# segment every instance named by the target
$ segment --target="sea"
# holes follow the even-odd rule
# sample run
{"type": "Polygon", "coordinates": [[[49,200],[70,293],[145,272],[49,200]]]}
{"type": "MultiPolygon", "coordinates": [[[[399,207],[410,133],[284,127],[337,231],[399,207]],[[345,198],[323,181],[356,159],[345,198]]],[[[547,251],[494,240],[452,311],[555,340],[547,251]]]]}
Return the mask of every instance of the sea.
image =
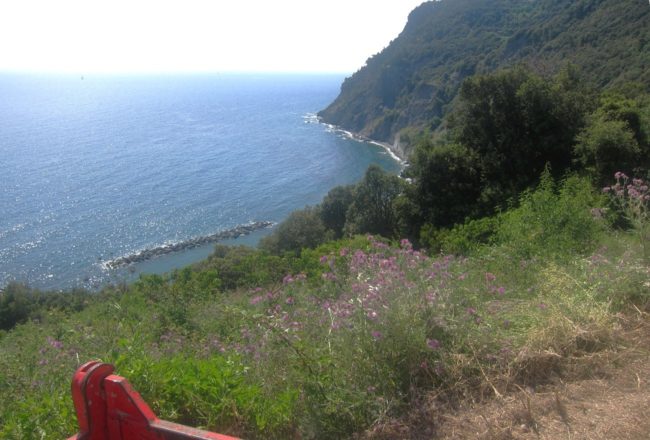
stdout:
{"type": "MultiPolygon", "coordinates": [[[[377,164],[391,172],[399,172],[401,164],[379,145],[355,139],[334,127],[320,123],[315,114],[336,98],[345,75],[323,74],[273,74],[111,75],[0,74],[0,288],[13,280],[44,290],[79,288],[96,290],[107,284],[129,282],[143,273],[164,273],[206,258],[213,251],[214,243],[188,249],[118,268],[110,268],[106,262],[150,249],[224,231],[254,221],[281,222],[291,211],[319,203],[330,188],[359,181],[370,164],[377,164]]],[[[272,229],[263,229],[241,238],[227,240],[225,244],[253,246],[272,229]]]]}

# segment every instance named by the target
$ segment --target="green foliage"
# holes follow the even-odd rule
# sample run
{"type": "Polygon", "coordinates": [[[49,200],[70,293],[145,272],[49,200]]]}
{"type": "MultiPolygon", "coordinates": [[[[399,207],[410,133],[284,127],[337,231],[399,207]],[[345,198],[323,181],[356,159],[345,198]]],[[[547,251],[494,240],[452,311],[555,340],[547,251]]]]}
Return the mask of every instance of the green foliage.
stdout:
{"type": "Polygon", "coordinates": [[[88,291],[81,289],[75,289],[63,292],[42,292],[38,290],[29,288],[27,285],[11,281],[0,293],[0,330],[7,330],[30,319],[40,320],[44,318],[49,310],[59,310],[69,312],[81,311],[92,299],[88,291]]]}
{"type": "Polygon", "coordinates": [[[7,330],[13,328],[16,324],[21,323],[26,321],[32,311],[33,307],[31,293],[28,288],[16,283],[11,283],[5,287],[4,291],[0,292],[0,329],[7,330]]]}
{"type": "MultiPolygon", "coordinates": [[[[412,126],[415,132],[423,129],[436,128],[455,106],[458,91],[464,79],[474,74],[487,74],[519,64],[530,66],[534,71],[546,75],[557,73],[570,62],[583,74],[583,80],[599,87],[619,87],[624,83],[634,81],[647,93],[650,82],[647,73],[648,54],[650,50],[650,9],[641,2],[612,0],[594,1],[541,0],[537,1],[502,0],[448,0],[425,2],[410,14],[406,27],[386,49],[368,59],[365,66],[345,81],[336,100],[319,114],[325,121],[382,141],[393,142],[397,134],[412,126]]],[[[537,94],[543,104],[546,98],[537,94]]],[[[532,175],[538,175],[541,169],[537,169],[532,175]]]]}
{"type": "Polygon", "coordinates": [[[261,385],[248,382],[246,368],[237,357],[212,356],[204,359],[175,355],[161,359],[155,359],[143,354],[138,356],[118,359],[116,363],[118,373],[130,378],[133,385],[161,418],[177,420],[182,423],[198,425],[208,429],[229,427],[228,431],[244,432],[252,428],[254,433],[265,433],[269,435],[281,435],[291,421],[298,395],[297,391],[287,390],[269,398],[263,395],[261,385]]]}
{"type": "Polygon", "coordinates": [[[260,250],[219,247],[208,262],[164,276],[144,276],[132,285],[107,289],[77,312],[49,308],[40,322],[28,321],[0,337],[0,436],[4,438],[65,438],[75,431],[75,417],[69,393],[69,377],[79,363],[93,358],[113,362],[162,418],[248,438],[349,438],[392,418],[406,415],[431,393],[457,395],[475,390],[484,380],[510,373],[507,380],[522,385],[545,379],[529,372],[536,355],[576,359],[586,352],[611,346],[614,314],[631,301],[644,306],[650,296],[638,235],[602,232],[589,210],[601,204],[584,179],[569,177],[556,186],[547,173],[538,188],[522,196],[520,206],[496,218],[471,221],[437,235],[443,246],[469,249],[470,258],[429,257],[413,249],[407,239],[394,247],[379,239],[358,236],[303,250],[300,256],[272,256],[260,250]],[[282,284],[271,276],[254,288],[221,268],[249,268],[259,274],[274,266],[285,274],[282,284]],[[243,287],[213,294],[211,288],[223,289],[223,280],[243,287]],[[604,237],[605,241],[593,255],[583,253],[604,237]],[[471,244],[475,238],[487,244],[471,244]]]}
{"type": "MultiPolygon", "coordinates": [[[[594,103],[591,93],[582,86],[574,70],[570,67],[563,70],[552,80],[545,80],[524,68],[520,67],[487,75],[475,75],[466,80],[460,91],[458,111],[452,114],[449,136],[454,142],[423,140],[417,145],[405,174],[412,179],[412,184],[407,187],[399,207],[403,233],[415,238],[420,234],[420,241],[437,248],[443,239],[435,229],[449,229],[473,219],[491,215],[503,208],[522,191],[536,183],[538,177],[549,163],[557,176],[563,174],[572,164],[574,141],[594,103]]],[[[465,252],[470,244],[446,242],[449,250],[465,252]]],[[[461,236],[447,238],[454,241],[470,231],[455,230],[461,236]]]]}
{"type": "Polygon", "coordinates": [[[497,230],[500,218],[496,217],[486,217],[474,220],[468,220],[464,223],[455,225],[452,229],[437,229],[428,224],[423,227],[421,233],[421,240],[423,246],[432,251],[438,251],[445,254],[464,255],[470,255],[487,245],[493,242],[493,238],[497,230]]]}
{"type": "Polygon", "coordinates": [[[371,165],[367,170],[363,180],[355,187],[353,200],[346,215],[345,233],[349,235],[365,233],[379,234],[386,237],[392,237],[398,228],[398,220],[394,208],[394,202],[402,190],[402,183],[398,177],[387,173],[376,165],[371,165]]]}
{"type": "Polygon", "coordinates": [[[230,290],[245,287],[251,287],[280,281],[284,275],[291,270],[291,259],[270,255],[264,251],[242,246],[236,247],[217,245],[214,252],[203,262],[197,265],[197,269],[202,270],[208,269],[216,272],[222,290],[230,290]]]}
{"type": "Polygon", "coordinates": [[[438,145],[423,141],[416,149],[406,175],[414,181],[406,190],[406,197],[414,207],[411,215],[407,214],[402,215],[413,230],[418,231],[424,223],[429,223],[439,227],[447,227],[462,221],[467,217],[478,215],[481,211],[476,202],[479,198],[481,190],[480,181],[480,172],[477,166],[477,161],[468,149],[463,146],[455,144],[438,145]]]}
{"type": "Polygon", "coordinates": [[[328,235],[318,208],[307,207],[305,209],[292,212],[282,223],[278,225],[273,234],[262,239],[260,247],[265,250],[276,255],[288,252],[298,255],[301,249],[306,248],[314,247],[326,241],[332,237],[328,235]]]}
{"type": "Polygon", "coordinates": [[[615,171],[622,170],[629,172],[640,163],[641,156],[641,149],[634,138],[634,134],[626,122],[618,120],[595,120],[583,131],[577,139],[578,143],[575,148],[575,152],[579,160],[586,170],[592,174],[597,181],[603,181],[605,177],[613,175],[615,171]]]}
{"type": "Polygon", "coordinates": [[[595,181],[600,184],[606,183],[616,171],[621,171],[631,174],[646,168],[650,162],[649,156],[650,150],[647,131],[648,117],[646,110],[650,105],[644,95],[638,96],[634,99],[627,98],[617,94],[606,94],[601,99],[600,107],[588,118],[588,124],[577,138],[575,149],[576,160],[590,173],[595,181]]]}
{"type": "Polygon", "coordinates": [[[587,101],[588,94],[581,92],[576,82],[564,80],[568,75],[561,76],[553,82],[544,80],[524,69],[518,68],[489,75],[472,77],[464,82],[459,94],[461,101],[460,111],[454,115],[452,127],[456,134],[456,139],[476,157],[476,167],[480,169],[482,190],[481,201],[488,209],[503,203],[534,182],[548,163],[558,173],[562,173],[571,165],[573,141],[584,124],[584,116],[590,105],[587,101]]]}
{"type": "Polygon", "coordinates": [[[512,252],[526,259],[537,256],[546,256],[557,257],[584,253],[592,251],[606,225],[601,217],[601,209],[605,203],[601,196],[595,194],[589,182],[585,178],[571,177],[565,178],[557,188],[550,174],[547,170],[542,176],[539,186],[534,190],[525,191],[519,198],[519,206],[503,214],[500,219],[496,237],[497,242],[503,244],[512,252]]]}
{"type": "Polygon", "coordinates": [[[348,210],[354,199],[354,192],[355,188],[352,184],[347,186],[339,186],[332,189],[328,193],[324,198],[320,205],[320,216],[324,225],[328,230],[333,231],[333,235],[335,239],[342,238],[348,210]]]}

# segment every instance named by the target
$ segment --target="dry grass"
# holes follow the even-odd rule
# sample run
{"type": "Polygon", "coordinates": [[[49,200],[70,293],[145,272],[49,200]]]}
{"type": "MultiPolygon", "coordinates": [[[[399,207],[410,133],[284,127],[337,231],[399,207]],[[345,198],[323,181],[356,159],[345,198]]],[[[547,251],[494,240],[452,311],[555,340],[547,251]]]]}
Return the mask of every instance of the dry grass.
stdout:
{"type": "Polygon", "coordinates": [[[521,360],[523,366],[517,371],[519,378],[491,378],[489,388],[498,383],[499,391],[486,400],[478,392],[459,401],[445,401],[442,395],[432,395],[415,405],[416,409],[406,417],[376,426],[362,437],[369,439],[473,439],[492,440],[525,439],[609,440],[613,439],[648,440],[650,436],[650,314],[639,310],[633,315],[619,316],[620,329],[615,346],[600,350],[583,350],[581,356],[566,357],[550,352],[527,353],[521,360]]]}

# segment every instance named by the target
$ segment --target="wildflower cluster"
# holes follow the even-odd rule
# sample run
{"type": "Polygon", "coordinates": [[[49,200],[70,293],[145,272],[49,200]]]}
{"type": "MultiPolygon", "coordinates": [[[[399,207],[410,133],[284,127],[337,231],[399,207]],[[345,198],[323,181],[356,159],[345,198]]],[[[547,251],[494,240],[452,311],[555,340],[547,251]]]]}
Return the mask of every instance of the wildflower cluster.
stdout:
{"type": "Polygon", "coordinates": [[[640,234],[641,243],[644,250],[644,257],[646,261],[649,259],[648,242],[650,239],[650,189],[648,185],[644,180],[637,178],[630,179],[627,175],[619,171],[615,173],[616,184],[603,188],[603,192],[611,195],[613,201],[623,212],[626,217],[640,234]]]}
{"type": "Polygon", "coordinates": [[[641,205],[647,205],[650,200],[650,194],[648,185],[641,179],[635,178],[630,180],[628,176],[622,172],[618,171],[614,175],[616,182],[614,185],[602,188],[605,193],[612,193],[617,197],[622,198],[626,198],[631,202],[641,205]]]}

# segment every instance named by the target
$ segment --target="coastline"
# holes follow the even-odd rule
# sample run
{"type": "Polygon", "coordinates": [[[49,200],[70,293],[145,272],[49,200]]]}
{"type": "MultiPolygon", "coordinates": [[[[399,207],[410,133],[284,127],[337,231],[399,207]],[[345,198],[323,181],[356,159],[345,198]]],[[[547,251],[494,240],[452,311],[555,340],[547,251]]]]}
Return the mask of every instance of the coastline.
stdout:
{"type": "Polygon", "coordinates": [[[354,132],[347,130],[336,125],[325,122],[321,117],[315,114],[308,114],[306,118],[308,123],[317,123],[323,125],[333,132],[339,133],[352,140],[372,144],[382,148],[398,163],[399,163],[402,169],[408,164],[407,159],[401,147],[397,145],[375,140],[354,132]]]}

